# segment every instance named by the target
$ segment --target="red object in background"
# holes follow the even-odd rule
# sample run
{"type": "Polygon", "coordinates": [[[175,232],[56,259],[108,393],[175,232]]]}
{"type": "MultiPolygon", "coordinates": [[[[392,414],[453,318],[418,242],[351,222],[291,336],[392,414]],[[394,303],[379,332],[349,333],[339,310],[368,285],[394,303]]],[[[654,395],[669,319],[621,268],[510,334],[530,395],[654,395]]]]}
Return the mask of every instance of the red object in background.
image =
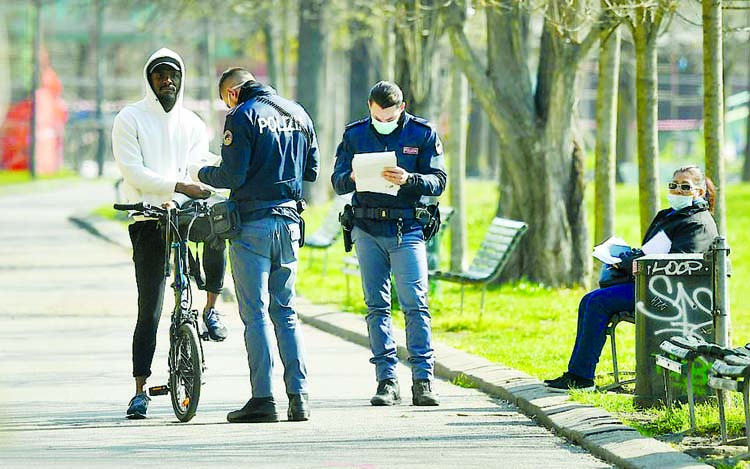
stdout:
{"type": "MultiPolygon", "coordinates": [[[[67,120],[67,109],[61,97],[62,91],[62,86],[54,70],[50,67],[44,67],[42,74],[42,87],[36,91],[36,109],[37,113],[36,126],[36,151],[35,170],[37,174],[51,174],[62,168],[63,158],[64,134],[65,124],[67,120]]],[[[8,170],[28,170],[31,133],[30,127],[32,103],[29,98],[12,104],[9,108],[5,120],[0,128],[0,146],[2,150],[0,168],[8,170]]]]}

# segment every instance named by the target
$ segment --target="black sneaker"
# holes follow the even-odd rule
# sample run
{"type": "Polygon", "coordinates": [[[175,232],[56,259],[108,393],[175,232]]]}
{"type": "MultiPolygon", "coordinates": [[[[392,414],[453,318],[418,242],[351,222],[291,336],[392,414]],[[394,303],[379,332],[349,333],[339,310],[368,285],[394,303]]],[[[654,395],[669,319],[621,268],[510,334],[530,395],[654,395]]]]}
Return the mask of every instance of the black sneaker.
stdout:
{"type": "Polygon", "coordinates": [[[398,381],[394,378],[389,378],[379,382],[376,394],[372,397],[370,401],[373,406],[390,406],[402,403],[401,402],[400,391],[398,381]]]}
{"type": "Polygon", "coordinates": [[[308,393],[302,393],[300,394],[288,394],[289,404],[287,415],[289,421],[305,421],[309,420],[310,412],[308,401],[308,393]]]}
{"type": "Polygon", "coordinates": [[[568,372],[564,372],[562,376],[552,380],[545,380],[544,383],[551,391],[567,391],[571,389],[590,391],[595,390],[595,385],[593,379],[589,379],[578,376],[568,372]]]}
{"type": "Polygon", "coordinates": [[[145,392],[141,392],[136,394],[129,402],[129,407],[126,413],[126,417],[129,419],[145,419],[150,399],[145,392]]]}
{"type": "Polygon", "coordinates": [[[276,409],[275,402],[273,397],[256,398],[252,397],[241,409],[228,413],[227,417],[227,421],[231,423],[249,423],[272,422],[278,422],[278,415],[276,409]]]}
{"type": "Polygon", "coordinates": [[[413,381],[412,392],[413,399],[412,400],[413,405],[418,406],[439,406],[439,399],[436,393],[432,389],[432,382],[427,379],[418,379],[413,381]]]}
{"type": "Polygon", "coordinates": [[[207,331],[210,339],[214,341],[222,341],[226,339],[228,334],[226,328],[221,320],[221,314],[214,308],[210,308],[209,310],[205,311],[203,316],[207,331]]]}

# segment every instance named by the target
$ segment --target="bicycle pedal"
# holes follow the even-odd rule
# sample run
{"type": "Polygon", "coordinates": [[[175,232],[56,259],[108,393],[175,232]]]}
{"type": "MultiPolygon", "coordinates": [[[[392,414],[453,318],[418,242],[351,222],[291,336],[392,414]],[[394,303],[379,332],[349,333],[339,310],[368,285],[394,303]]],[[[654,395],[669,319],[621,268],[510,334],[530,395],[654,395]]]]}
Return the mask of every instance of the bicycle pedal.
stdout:
{"type": "Polygon", "coordinates": [[[200,336],[200,339],[207,342],[211,341],[208,331],[203,331],[205,332],[200,333],[199,338],[200,336]]]}
{"type": "Polygon", "coordinates": [[[149,395],[153,397],[153,396],[166,395],[169,393],[169,389],[168,385],[162,385],[158,386],[154,386],[149,388],[149,395]]]}

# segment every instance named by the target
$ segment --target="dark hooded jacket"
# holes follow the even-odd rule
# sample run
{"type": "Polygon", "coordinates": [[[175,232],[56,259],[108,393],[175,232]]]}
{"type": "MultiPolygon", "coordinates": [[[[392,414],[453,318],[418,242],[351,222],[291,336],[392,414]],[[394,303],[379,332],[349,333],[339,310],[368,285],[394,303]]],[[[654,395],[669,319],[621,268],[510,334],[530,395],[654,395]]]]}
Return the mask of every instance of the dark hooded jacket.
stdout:
{"type": "Polygon", "coordinates": [[[277,95],[274,89],[251,80],[241,87],[237,106],[230,110],[226,118],[222,149],[222,164],[217,167],[203,167],[197,175],[201,181],[214,187],[231,189],[230,198],[237,201],[241,212],[248,213],[302,199],[303,181],[315,181],[318,175],[319,159],[318,145],[311,118],[300,104],[277,95]],[[280,108],[293,117],[285,115],[280,108]]]}

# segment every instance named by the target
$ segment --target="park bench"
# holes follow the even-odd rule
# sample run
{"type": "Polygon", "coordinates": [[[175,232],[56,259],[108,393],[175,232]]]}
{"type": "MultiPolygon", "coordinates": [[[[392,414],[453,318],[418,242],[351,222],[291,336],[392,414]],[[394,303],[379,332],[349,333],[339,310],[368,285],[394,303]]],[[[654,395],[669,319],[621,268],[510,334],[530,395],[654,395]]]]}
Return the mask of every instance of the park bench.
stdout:
{"type": "Polygon", "coordinates": [[[485,292],[488,284],[496,280],[501,274],[513,251],[528,228],[526,223],[495,216],[487,231],[480,247],[468,269],[458,272],[444,272],[436,269],[430,272],[430,278],[461,284],[461,312],[463,311],[464,297],[464,287],[468,284],[482,285],[482,295],[480,309],[480,314],[483,313],[485,292]]]}
{"type": "Polygon", "coordinates": [[[724,391],[739,392],[743,394],[743,404],[745,420],[746,442],[749,450],[750,447],[750,351],[747,346],[731,350],[733,353],[714,361],[708,381],[708,385],[717,392],[719,411],[721,438],[722,443],[727,443],[727,431],[724,396],[724,391]]]}
{"type": "MultiPolygon", "coordinates": [[[[305,246],[314,249],[323,250],[323,256],[322,275],[326,276],[328,254],[328,250],[337,240],[341,233],[341,226],[339,220],[339,213],[342,212],[345,205],[350,203],[352,194],[338,195],[334,197],[331,207],[325,216],[319,228],[314,232],[305,236],[305,246]]],[[[310,264],[313,260],[313,256],[310,256],[310,264]]]]}
{"type": "Polygon", "coordinates": [[[674,336],[660,344],[661,354],[655,356],[656,365],[665,370],[664,379],[668,407],[672,405],[671,385],[668,376],[669,372],[687,377],[687,392],[691,431],[696,428],[695,420],[694,397],[692,374],[693,365],[696,360],[700,359],[712,364],[707,385],[717,391],[721,437],[722,444],[727,442],[726,418],[723,395],[724,391],[741,392],[743,396],[747,444],[750,449],[750,405],[748,380],[750,376],[750,350],[748,346],[731,349],[708,342],[700,338],[674,336]]]}

